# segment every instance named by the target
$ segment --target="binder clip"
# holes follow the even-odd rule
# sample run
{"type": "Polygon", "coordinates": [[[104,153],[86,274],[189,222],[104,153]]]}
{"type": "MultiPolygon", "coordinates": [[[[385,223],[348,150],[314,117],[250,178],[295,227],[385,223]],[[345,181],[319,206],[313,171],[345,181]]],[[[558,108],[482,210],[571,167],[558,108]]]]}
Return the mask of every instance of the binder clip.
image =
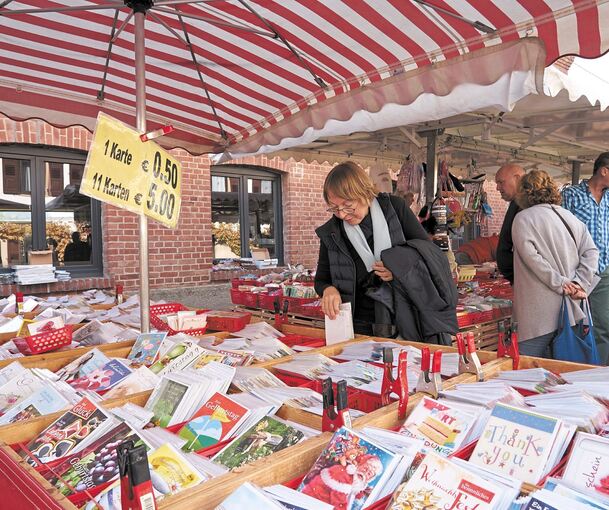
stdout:
{"type": "Polygon", "coordinates": [[[459,374],[468,373],[476,375],[478,381],[484,381],[484,375],[482,369],[481,363],[477,354],[473,332],[467,332],[464,340],[462,333],[456,333],[456,339],[459,357],[459,374]]]}
{"type": "Polygon", "coordinates": [[[348,407],[348,403],[347,384],[345,380],[342,380],[337,383],[336,400],[336,406],[335,404],[333,387],[331,378],[327,378],[322,383],[323,408],[322,423],[322,432],[333,432],[344,426],[351,428],[351,419],[348,407]]]}
{"type": "Polygon", "coordinates": [[[416,391],[430,394],[436,399],[442,389],[441,370],[441,361],[442,351],[436,350],[434,353],[432,362],[429,348],[422,348],[421,372],[417,384],[416,391]]]}
{"type": "Polygon", "coordinates": [[[398,408],[398,419],[405,419],[408,401],[407,357],[407,351],[401,351],[398,358],[397,376],[394,380],[392,371],[393,367],[393,349],[386,346],[383,350],[383,362],[384,368],[381,393],[381,402],[383,406],[390,404],[390,397],[391,393],[397,394],[399,399],[398,408]]]}
{"type": "Polygon", "coordinates": [[[153,488],[151,480],[146,447],[143,445],[135,447],[133,441],[129,440],[118,445],[117,450],[117,460],[119,467],[121,494],[121,510],[156,510],[157,508],[153,492],[153,488]]]}
{"type": "Polygon", "coordinates": [[[518,370],[519,366],[519,351],[517,329],[517,323],[512,321],[511,326],[506,329],[504,321],[500,321],[498,327],[498,339],[497,358],[510,357],[513,361],[512,365],[514,370],[518,370]]]}

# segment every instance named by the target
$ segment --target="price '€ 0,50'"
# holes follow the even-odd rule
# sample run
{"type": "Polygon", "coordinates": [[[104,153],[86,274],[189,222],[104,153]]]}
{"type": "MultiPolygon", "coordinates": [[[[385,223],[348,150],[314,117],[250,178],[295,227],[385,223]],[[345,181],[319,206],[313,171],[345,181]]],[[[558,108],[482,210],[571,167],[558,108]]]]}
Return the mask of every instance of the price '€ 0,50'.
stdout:
{"type": "Polygon", "coordinates": [[[100,112],[81,185],[81,193],[122,208],[145,215],[174,229],[177,225],[181,201],[181,169],[178,161],[154,142],[141,142],[137,131],[100,112]]]}

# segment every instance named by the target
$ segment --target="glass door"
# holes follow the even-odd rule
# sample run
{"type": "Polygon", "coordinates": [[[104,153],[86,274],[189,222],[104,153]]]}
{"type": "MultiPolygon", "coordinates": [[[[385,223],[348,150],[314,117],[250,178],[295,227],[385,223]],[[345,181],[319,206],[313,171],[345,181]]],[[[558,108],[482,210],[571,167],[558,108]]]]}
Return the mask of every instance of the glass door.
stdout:
{"type": "Polygon", "coordinates": [[[240,197],[241,181],[240,176],[212,175],[212,239],[214,254],[214,259],[236,258],[243,257],[241,229],[242,222],[241,215],[241,201],[240,197]]]}
{"type": "Polygon", "coordinates": [[[32,162],[30,158],[6,157],[0,157],[0,172],[2,176],[0,183],[0,267],[8,267],[13,265],[28,264],[28,251],[32,250],[32,162]]]}
{"type": "Polygon", "coordinates": [[[220,165],[212,169],[211,183],[212,193],[212,239],[215,259],[247,257],[252,257],[252,250],[268,250],[268,257],[279,259],[279,264],[283,264],[283,254],[281,214],[281,179],[279,175],[262,169],[236,165],[220,165]]]}
{"type": "Polygon", "coordinates": [[[274,187],[274,181],[270,179],[256,178],[248,178],[247,179],[249,229],[248,230],[248,245],[250,250],[255,249],[268,250],[270,258],[277,258],[276,239],[274,187]]]}

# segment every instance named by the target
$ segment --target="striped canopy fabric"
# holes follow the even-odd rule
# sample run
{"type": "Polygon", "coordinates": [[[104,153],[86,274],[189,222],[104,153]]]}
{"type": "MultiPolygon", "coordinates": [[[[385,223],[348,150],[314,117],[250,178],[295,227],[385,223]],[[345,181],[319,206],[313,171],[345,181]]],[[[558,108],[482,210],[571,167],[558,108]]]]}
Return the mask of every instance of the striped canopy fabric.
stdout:
{"type": "Polygon", "coordinates": [[[0,113],[17,120],[39,118],[58,126],[82,125],[92,130],[98,111],[103,110],[134,126],[135,102],[133,5],[143,5],[147,10],[145,29],[146,51],[146,105],[149,130],[170,122],[178,129],[163,144],[183,147],[193,153],[221,152],[255,137],[258,145],[263,145],[265,131],[281,138],[282,125],[335,98],[348,95],[387,80],[392,80],[463,56],[524,38],[538,38],[544,43],[546,66],[566,53],[594,58],[609,49],[609,0],[343,0],[206,0],[195,2],[181,0],[0,0],[0,113]]]}

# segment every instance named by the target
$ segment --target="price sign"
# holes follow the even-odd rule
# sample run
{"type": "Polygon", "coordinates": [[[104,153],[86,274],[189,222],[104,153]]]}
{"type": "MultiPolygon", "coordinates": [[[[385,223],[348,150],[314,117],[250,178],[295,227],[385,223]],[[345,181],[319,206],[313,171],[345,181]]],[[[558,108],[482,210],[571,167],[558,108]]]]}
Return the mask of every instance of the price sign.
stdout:
{"type": "Polygon", "coordinates": [[[88,156],[80,189],[81,193],[96,199],[139,214],[143,214],[173,229],[177,226],[181,202],[181,168],[179,162],[157,144],[151,141],[141,142],[139,132],[106,114],[99,112],[92,143],[88,156]]]}

